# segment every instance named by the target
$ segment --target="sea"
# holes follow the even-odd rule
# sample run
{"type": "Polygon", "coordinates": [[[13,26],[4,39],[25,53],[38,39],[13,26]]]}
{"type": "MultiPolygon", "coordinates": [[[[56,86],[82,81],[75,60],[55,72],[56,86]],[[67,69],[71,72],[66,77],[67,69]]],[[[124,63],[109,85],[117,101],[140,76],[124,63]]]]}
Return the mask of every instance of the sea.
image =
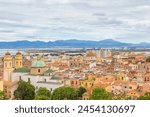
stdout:
{"type": "MultiPolygon", "coordinates": [[[[29,51],[27,50],[52,50],[52,48],[50,49],[41,48],[39,49],[0,49],[0,57],[4,57],[4,56],[6,52],[10,52],[12,56],[13,54],[14,56],[17,52],[21,52],[23,55],[27,55],[25,54],[29,51]]],[[[144,53],[150,55],[150,51],[136,51],[135,53],[139,54],[144,53]]]]}

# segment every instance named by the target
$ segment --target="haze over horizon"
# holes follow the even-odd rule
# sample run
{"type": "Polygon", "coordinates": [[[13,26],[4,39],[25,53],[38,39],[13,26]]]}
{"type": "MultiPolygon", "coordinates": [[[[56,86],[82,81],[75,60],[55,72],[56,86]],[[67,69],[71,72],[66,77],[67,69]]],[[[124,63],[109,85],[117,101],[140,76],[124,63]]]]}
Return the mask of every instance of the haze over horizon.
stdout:
{"type": "Polygon", "coordinates": [[[146,0],[116,0],[112,2],[109,0],[50,0],[0,0],[0,41],[13,41],[20,40],[18,41],[25,40],[34,41],[38,40],[43,41],[68,40],[68,39],[87,40],[91,40],[98,41],[106,39],[111,39],[122,42],[131,43],[150,42],[150,1],[146,0]]]}
{"type": "Polygon", "coordinates": [[[46,43],[50,42],[63,41],[91,41],[96,42],[105,41],[105,42],[109,40],[110,41],[114,42],[114,41],[122,43],[136,44],[149,43],[150,43],[150,42],[140,42],[136,43],[132,42],[124,42],[119,40],[111,39],[107,39],[93,40],[89,40],[75,39],[67,39],[61,40],[57,39],[59,40],[8,40],[10,41],[6,40],[0,40],[0,44],[2,42],[19,42],[24,41],[35,42],[39,41],[40,42],[46,42],[46,43]]]}

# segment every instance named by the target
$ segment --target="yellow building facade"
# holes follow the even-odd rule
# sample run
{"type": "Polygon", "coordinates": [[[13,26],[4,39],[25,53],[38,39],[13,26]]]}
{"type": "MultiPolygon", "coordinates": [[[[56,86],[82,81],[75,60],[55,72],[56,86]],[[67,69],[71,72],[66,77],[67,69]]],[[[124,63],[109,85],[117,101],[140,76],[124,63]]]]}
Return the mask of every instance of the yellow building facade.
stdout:
{"type": "Polygon", "coordinates": [[[89,75],[88,75],[86,80],[82,80],[80,81],[80,85],[85,88],[87,88],[87,89],[92,87],[96,78],[96,76],[92,74],[91,74],[89,75]]]}
{"type": "Polygon", "coordinates": [[[8,100],[11,96],[11,90],[10,92],[11,88],[12,75],[13,67],[13,62],[11,54],[8,52],[7,52],[4,57],[4,61],[3,72],[3,87],[5,96],[8,100]]]}
{"type": "Polygon", "coordinates": [[[11,74],[13,70],[13,66],[12,57],[10,53],[8,51],[5,55],[4,60],[4,66],[3,73],[3,77],[5,81],[11,81],[11,74]]]}
{"type": "Polygon", "coordinates": [[[116,79],[116,80],[120,81],[124,81],[126,77],[127,76],[123,73],[119,73],[121,74],[117,74],[116,79]]]}
{"type": "Polygon", "coordinates": [[[3,91],[3,80],[4,79],[0,78],[0,91],[3,91]]]}
{"type": "Polygon", "coordinates": [[[21,53],[19,52],[17,52],[15,58],[15,64],[14,62],[15,66],[15,69],[22,68],[23,66],[23,57],[21,53]]]}

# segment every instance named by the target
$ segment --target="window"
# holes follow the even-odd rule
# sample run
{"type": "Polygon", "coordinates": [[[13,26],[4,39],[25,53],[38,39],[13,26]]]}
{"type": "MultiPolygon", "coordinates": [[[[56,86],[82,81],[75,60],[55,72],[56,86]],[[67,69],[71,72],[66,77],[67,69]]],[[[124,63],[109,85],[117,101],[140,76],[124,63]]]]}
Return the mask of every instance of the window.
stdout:
{"type": "Polygon", "coordinates": [[[46,79],[44,79],[44,82],[46,82],[46,79]]]}
{"type": "Polygon", "coordinates": [[[21,76],[19,76],[19,81],[21,81],[21,76]]]}
{"type": "Polygon", "coordinates": [[[40,69],[38,69],[39,74],[40,73],[40,69]]]}
{"type": "Polygon", "coordinates": [[[87,83],[84,85],[87,86],[87,83]]]}
{"type": "Polygon", "coordinates": [[[28,78],[28,82],[30,82],[30,78],[28,78]]]}

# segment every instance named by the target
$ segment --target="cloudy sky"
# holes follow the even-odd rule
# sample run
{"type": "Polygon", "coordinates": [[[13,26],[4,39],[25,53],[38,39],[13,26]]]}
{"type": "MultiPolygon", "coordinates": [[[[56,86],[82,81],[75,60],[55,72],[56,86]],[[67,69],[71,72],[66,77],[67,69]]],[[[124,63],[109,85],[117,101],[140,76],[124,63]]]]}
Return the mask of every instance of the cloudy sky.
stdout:
{"type": "Polygon", "coordinates": [[[0,0],[0,41],[30,40],[35,41],[33,40],[49,41],[70,39],[93,40],[113,39],[124,42],[130,42],[134,43],[145,42],[150,42],[150,0],[0,0]]]}

